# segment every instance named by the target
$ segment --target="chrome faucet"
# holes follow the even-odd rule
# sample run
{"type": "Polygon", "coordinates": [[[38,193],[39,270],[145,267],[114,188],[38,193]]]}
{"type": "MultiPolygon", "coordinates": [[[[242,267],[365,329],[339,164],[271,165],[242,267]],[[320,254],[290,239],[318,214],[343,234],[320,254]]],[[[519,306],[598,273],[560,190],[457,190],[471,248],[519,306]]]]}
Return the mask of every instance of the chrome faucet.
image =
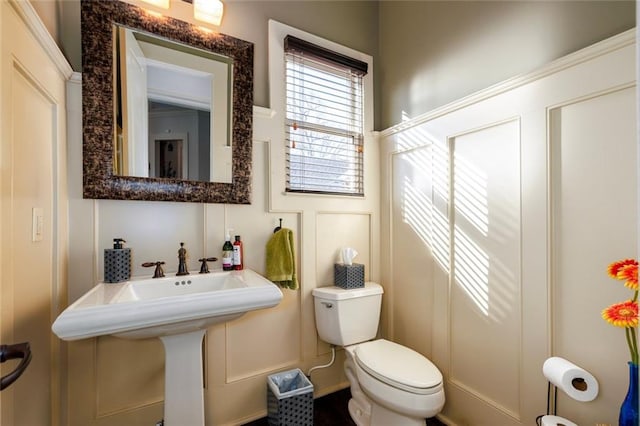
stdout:
{"type": "Polygon", "coordinates": [[[178,251],[178,258],[179,260],[178,271],[176,274],[176,276],[188,275],[189,273],[187,269],[186,260],[187,251],[184,247],[184,243],[182,241],[180,244],[180,248],[178,251]]]}

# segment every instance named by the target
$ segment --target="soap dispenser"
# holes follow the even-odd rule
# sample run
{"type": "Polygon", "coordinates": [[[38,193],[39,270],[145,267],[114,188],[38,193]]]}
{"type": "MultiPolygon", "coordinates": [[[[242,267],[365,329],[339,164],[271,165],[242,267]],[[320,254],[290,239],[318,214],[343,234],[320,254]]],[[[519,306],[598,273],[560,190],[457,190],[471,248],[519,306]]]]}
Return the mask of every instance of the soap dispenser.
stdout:
{"type": "Polygon", "coordinates": [[[124,239],[120,238],[115,238],[114,240],[113,249],[104,249],[104,282],[111,283],[116,283],[129,280],[131,272],[131,248],[123,248],[124,239]]]}

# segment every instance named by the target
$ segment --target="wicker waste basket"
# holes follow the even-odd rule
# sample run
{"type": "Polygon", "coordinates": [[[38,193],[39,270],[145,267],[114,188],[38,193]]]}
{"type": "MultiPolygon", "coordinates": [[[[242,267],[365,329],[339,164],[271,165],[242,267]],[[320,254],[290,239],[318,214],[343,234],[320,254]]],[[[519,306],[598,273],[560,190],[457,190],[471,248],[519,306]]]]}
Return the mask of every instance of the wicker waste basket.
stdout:
{"type": "Polygon", "coordinates": [[[271,426],[313,426],[313,385],[307,378],[300,369],[295,369],[274,374],[268,376],[267,383],[268,423],[271,426]]]}

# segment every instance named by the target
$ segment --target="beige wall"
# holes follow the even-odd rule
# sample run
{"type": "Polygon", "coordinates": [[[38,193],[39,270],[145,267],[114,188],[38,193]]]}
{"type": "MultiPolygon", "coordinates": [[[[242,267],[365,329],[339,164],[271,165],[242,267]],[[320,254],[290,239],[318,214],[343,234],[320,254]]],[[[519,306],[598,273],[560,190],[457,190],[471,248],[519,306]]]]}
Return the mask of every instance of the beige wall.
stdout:
{"type": "MultiPolygon", "coordinates": [[[[225,13],[220,27],[211,27],[218,31],[255,43],[254,64],[254,104],[258,106],[269,107],[269,101],[267,67],[267,21],[271,19],[293,26],[373,56],[377,56],[377,37],[378,2],[372,1],[286,1],[231,0],[224,1],[225,13]]],[[[56,38],[74,70],[81,71],[80,0],[64,0],[57,2],[46,0],[31,0],[46,22],[52,22],[48,26],[56,38]],[[53,4],[60,4],[57,18],[51,15],[56,13],[53,4]]],[[[192,9],[190,5],[179,0],[172,0],[171,15],[186,21],[192,20],[192,9]]]]}
{"type": "MultiPolygon", "coordinates": [[[[375,129],[384,129],[403,121],[403,114],[413,117],[510,77],[528,72],[552,60],[635,26],[635,1],[629,1],[394,1],[252,1],[236,0],[225,2],[226,13],[219,31],[255,43],[255,105],[269,107],[266,36],[268,19],[274,19],[329,39],[373,56],[377,68],[375,98],[375,129]]],[[[32,0],[74,69],[81,71],[79,0],[62,0],[56,10],[48,0],[32,0]]],[[[184,11],[183,19],[188,17],[188,4],[175,0],[184,11]]]]}
{"type": "Polygon", "coordinates": [[[555,59],[633,27],[635,23],[635,1],[381,1],[379,8],[379,89],[381,102],[376,106],[380,120],[376,128],[383,129],[401,122],[407,117],[411,118],[511,77],[529,72],[555,59]]]}
{"type": "MultiPolygon", "coordinates": [[[[254,205],[248,206],[203,205],[82,200],[81,195],[81,130],[79,121],[69,125],[73,140],[69,153],[70,195],[69,299],[73,301],[101,277],[101,254],[114,236],[130,237],[136,263],[156,258],[175,260],[176,242],[186,240],[193,259],[202,254],[210,255],[221,246],[225,227],[233,227],[245,239],[248,267],[263,270],[264,244],[279,216],[296,232],[305,286],[300,292],[288,292],[279,308],[249,315],[231,325],[212,328],[207,343],[208,416],[217,424],[232,423],[264,414],[264,380],[269,372],[293,366],[306,367],[327,360],[327,347],[315,337],[310,290],[329,281],[332,251],[349,243],[368,255],[369,279],[380,280],[380,238],[377,197],[373,197],[361,206],[344,206],[315,201],[309,204],[303,199],[282,202],[280,193],[266,187],[271,175],[272,123],[268,113],[259,109],[256,118],[254,205]],[[155,229],[138,230],[150,216],[159,218],[155,229]],[[255,353],[254,340],[264,349],[260,357],[248,356],[255,353]]],[[[537,65],[630,26],[633,4],[606,2],[611,8],[601,9],[602,2],[550,3],[538,10],[533,2],[499,3],[504,7],[497,10],[483,1],[488,10],[476,11],[474,4],[460,3],[468,30],[462,33],[448,4],[411,3],[412,9],[393,8],[389,2],[380,3],[381,38],[376,31],[378,15],[368,2],[229,2],[222,31],[256,43],[256,105],[268,106],[266,21],[269,16],[376,56],[378,39],[384,60],[377,71],[385,103],[377,103],[384,117],[380,128],[399,122],[403,110],[411,117],[537,65]],[[406,54],[415,39],[419,48],[434,40],[447,46],[446,51],[458,53],[451,61],[421,62],[418,56],[406,54]],[[444,8],[440,20],[450,23],[425,39],[411,24],[421,22],[440,8],[444,8]],[[472,60],[480,49],[467,47],[475,40],[483,48],[482,54],[501,53],[488,67],[472,60]],[[559,20],[535,48],[526,40],[540,38],[539,29],[551,16],[559,20]],[[505,46],[513,34],[520,34],[521,27],[528,28],[523,43],[505,46]],[[496,31],[480,38],[479,21],[496,31]],[[369,16],[354,26],[346,18],[369,16]],[[515,60],[506,54],[515,50],[524,52],[515,60]],[[510,17],[527,15],[535,24],[510,17]],[[479,19],[474,21],[469,15],[474,9],[479,19]],[[579,24],[568,19],[579,15],[579,24]],[[509,16],[507,11],[520,7],[509,16]]],[[[157,381],[162,362],[160,351],[152,342],[142,348],[113,339],[97,339],[69,345],[69,389],[74,405],[68,413],[72,424],[112,424],[123,421],[146,424],[161,417],[162,383],[157,381]],[[135,358],[146,368],[117,370],[135,358]],[[129,380],[149,380],[141,390],[128,386],[129,380]]],[[[425,289],[407,284],[395,300],[392,291],[385,296],[387,315],[399,314],[405,323],[396,329],[390,319],[389,334],[399,333],[398,338],[428,354],[432,351],[432,338],[442,338],[438,315],[430,316],[435,302],[425,296],[425,289]],[[410,306],[423,316],[406,316],[410,306]]],[[[335,367],[318,375],[317,389],[323,394],[343,385],[340,354],[335,367]]],[[[75,66],[79,61],[79,35],[72,26],[62,25],[63,50],[75,66]]],[[[72,84],[70,106],[77,119],[80,110],[77,82],[72,84]]],[[[419,254],[417,239],[404,246],[410,256],[419,254]]],[[[386,164],[387,159],[373,157],[368,164],[386,164]]],[[[63,2],[72,17],[76,2],[63,2]]],[[[392,201],[385,198],[383,212],[392,208],[392,201]]],[[[420,25],[428,33],[433,26],[420,25]]],[[[381,228],[387,233],[388,222],[381,228]]]]}
{"type": "Polygon", "coordinates": [[[61,21],[60,11],[61,5],[60,3],[54,1],[38,0],[32,0],[30,2],[46,28],[58,45],[61,44],[59,36],[59,29],[61,21]]]}

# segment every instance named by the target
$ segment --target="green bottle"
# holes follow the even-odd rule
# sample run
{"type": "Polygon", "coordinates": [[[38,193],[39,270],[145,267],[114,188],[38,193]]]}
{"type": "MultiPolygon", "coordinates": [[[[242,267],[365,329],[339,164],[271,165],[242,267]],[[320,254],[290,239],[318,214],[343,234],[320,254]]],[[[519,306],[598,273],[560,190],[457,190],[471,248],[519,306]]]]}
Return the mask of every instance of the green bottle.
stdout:
{"type": "Polygon", "coordinates": [[[227,231],[225,238],[225,242],[222,248],[222,265],[224,271],[229,271],[234,269],[233,262],[233,246],[230,240],[230,230],[227,231]]]}

